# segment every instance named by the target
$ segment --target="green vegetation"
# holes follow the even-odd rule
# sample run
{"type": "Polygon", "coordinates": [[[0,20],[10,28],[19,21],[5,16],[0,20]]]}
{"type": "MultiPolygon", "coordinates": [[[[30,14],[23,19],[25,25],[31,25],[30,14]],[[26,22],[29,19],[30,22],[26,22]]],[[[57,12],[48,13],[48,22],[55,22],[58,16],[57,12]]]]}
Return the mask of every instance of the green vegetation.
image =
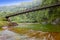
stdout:
{"type": "Polygon", "coordinates": [[[2,17],[0,17],[0,29],[1,31],[3,26],[8,26],[9,23],[6,18],[2,17]]]}
{"type": "MultiPolygon", "coordinates": [[[[52,8],[38,11],[34,12],[32,12],[20,15],[13,17],[10,18],[10,20],[18,23],[40,23],[38,24],[33,24],[28,26],[29,28],[28,29],[40,30],[44,31],[55,32],[60,32],[60,7],[54,7],[56,8],[52,8]],[[31,26],[33,27],[30,27],[31,26]]],[[[23,11],[29,9],[30,9],[30,6],[29,8],[30,4],[28,7],[27,6],[26,9],[24,8],[26,7],[20,7],[21,6],[15,7],[13,7],[14,12],[13,10],[12,12],[12,8],[11,8],[7,10],[7,8],[3,7],[2,6],[3,11],[0,10],[0,17],[6,17],[4,16],[15,14],[17,12],[22,12],[23,11]],[[23,10],[21,9],[19,8],[23,8],[23,10]],[[3,9],[4,8],[6,9],[3,9]],[[11,9],[11,10],[10,11],[10,9],[11,9]],[[16,9],[17,9],[17,10],[16,11],[16,9]]],[[[42,4],[38,6],[33,6],[32,4],[31,9],[32,8],[37,7],[42,7],[47,5],[47,6],[52,4],[59,3],[60,1],[60,0],[43,0],[42,4]]],[[[7,20],[6,22],[5,18],[1,19],[3,18],[0,18],[0,25],[1,27],[5,25],[8,25],[7,20]],[[4,22],[4,20],[5,20],[5,21],[4,22]]]]}
{"type": "MultiPolygon", "coordinates": [[[[19,30],[17,31],[21,30],[25,29],[24,30],[26,29],[29,30],[33,29],[32,30],[40,31],[49,32],[60,32],[60,25],[56,25],[48,24],[45,25],[41,24],[27,24],[23,26],[19,26],[15,28],[11,28],[16,31],[18,30],[17,29],[19,30]]],[[[18,33],[19,33],[18,31],[17,34],[18,33]]]]}
{"type": "MultiPolygon", "coordinates": [[[[57,22],[59,22],[60,22],[59,19],[60,21],[60,7],[54,7],[56,8],[45,9],[47,10],[42,10],[34,12],[30,12],[29,14],[27,13],[22,15],[16,16],[11,18],[12,21],[20,22],[21,24],[21,22],[25,23],[23,22],[28,23],[40,23],[44,22],[48,24],[48,23],[52,23],[55,22],[57,23],[55,24],[60,24],[58,23],[57,22]],[[56,22],[56,20],[58,21],[56,22]]],[[[48,5],[54,4],[59,2],[59,0],[53,0],[55,1],[51,0],[45,0],[42,2],[42,6],[41,4],[40,7],[48,5]]]]}
{"type": "MultiPolygon", "coordinates": [[[[24,11],[24,10],[28,10],[28,9],[35,8],[35,7],[43,7],[43,6],[48,6],[52,4],[55,4],[55,3],[60,3],[60,0],[43,0],[42,4],[38,3],[38,4],[26,3],[27,4],[23,3],[23,5],[22,6],[3,6],[3,7],[0,7],[0,36],[1,36],[1,38],[4,38],[4,39],[7,38],[7,40],[9,39],[14,38],[14,39],[11,40],[14,40],[16,38],[16,40],[24,40],[25,39],[25,40],[29,40],[30,39],[30,40],[35,40],[36,39],[36,40],[60,40],[60,7],[48,8],[49,9],[39,10],[40,11],[30,12],[25,14],[21,14],[22,15],[14,16],[14,17],[10,17],[8,20],[5,18],[5,16],[12,15],[12,14],[18,13],[24,11]],[[9,29],[7,30],[7,28],[9,29]],[[15,35],[17,33],[17,35],[15,35]],[[18,34],[19,36],[17,36],[18,34]],[[15,22],[17,22],[15,23],[15,22]],[[17,24],[17,23],[19,23],[17,24]],[[6,27],[8,27],[6,28],[6,27]],[[4,30],[2,31],[2,30],[4,30]],[[13,34],[11,35],[11,34],[13,34]],[[39,5],[40,4],[40,5],[39,5]],[[9,20],[10,19],[10,20],[9,20]],[[18,26],[17,25],[18,25],[18,26]],[[6,33],[7,33],[7,34],[6,33]],[[20,34],[20,35],[19,35],[20,34]]],[[[35,2],[34,2],[35,3],[35,2]]]]}

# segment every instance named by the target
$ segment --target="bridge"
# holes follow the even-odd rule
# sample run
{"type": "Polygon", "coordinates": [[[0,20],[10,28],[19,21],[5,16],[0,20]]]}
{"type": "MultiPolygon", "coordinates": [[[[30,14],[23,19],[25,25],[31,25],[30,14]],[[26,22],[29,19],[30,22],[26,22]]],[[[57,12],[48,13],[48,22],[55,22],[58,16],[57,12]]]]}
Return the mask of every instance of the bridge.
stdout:
{"type": "Polygon", "coordinates": [[[5,18],[9,19],[7,18],[19,15],[24,14],[31,12],[42,10],[50,8],[54,8],[60,6],[60,3],[56,3],[58,4],[53,4],[49,6],[39,7],[40,8],[37,7],[29,9],[19,13],[14,13],[16,14],[9,15],[5,17],[5,18]]]}

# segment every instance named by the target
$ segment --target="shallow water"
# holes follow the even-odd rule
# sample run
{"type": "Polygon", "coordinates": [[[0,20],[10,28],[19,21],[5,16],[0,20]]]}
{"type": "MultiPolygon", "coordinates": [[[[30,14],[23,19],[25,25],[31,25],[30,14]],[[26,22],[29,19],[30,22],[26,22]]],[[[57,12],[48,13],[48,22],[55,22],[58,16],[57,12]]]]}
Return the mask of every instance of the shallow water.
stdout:
{"type": "MultiPolygon", "coordinates": [[[[15,28],[14,28],[7,30],[0,31],[0,40],[60,40],[60,32],[55,32],[50,34],[48,31],[48,33],[44,32],[42,32],[41,33],[40,28],[41,30],[46,29],[46,27],[41,27],[41,25],[39,24],[27,24],[29,25],[25,24],[23,25],[22,23],[21,25],[15,28]],[[10,30],[11,30],[11,31],[10,32],[10,30]],[[39,31],[38,32],[38,30],[39,30],[39,31]],[[16,32],[16,33],[15,34],[15,32],[16,32]],[[18,34],[17,35],[17,33],[18,33],[18,34]],[[22,34],[24,35],[21,35],[22,34]],[[39,38],[36,38],[37,37],[39,38]]],[[[52,27],[50,27],[47,29],[51,30],[50,28],[52,27]]],[[[60,29],[60,27],[57,28],[60,29]]],[[[53,30],[54,32],[55,30],[56,29],[53,30]]],[[[53,26],[53,28],[54,28],[54,27],[53,26]]],[[[46,30],[44,30],[44,31],[45,31],[46,30]]]]}
{"type": "Polygon", "coordinates": [[[3,30],[5,31],[1,31],[0,34],[0,40],[15,40],[16,38],[14,37],[17,37],[17,34],[13,32],[8,30],[3,30]]]}
{"type": "Polygon", "coordinates": [[[38,40],[40,39],[33,38],[29,38],[29,37],[25,35],[21,35],[8,30],[3,30],[5,31],[0,31],[0,40],[38,40]]]}
{"type": "Polygon", "coordinates": [[[7,30],[3,30],[5,31],[0,31],[0,40],[49,40],[47,39],[45,38],[47,37],[40,38],[30,37],[26,35],[21,35],[14,32],[7,30]]]}

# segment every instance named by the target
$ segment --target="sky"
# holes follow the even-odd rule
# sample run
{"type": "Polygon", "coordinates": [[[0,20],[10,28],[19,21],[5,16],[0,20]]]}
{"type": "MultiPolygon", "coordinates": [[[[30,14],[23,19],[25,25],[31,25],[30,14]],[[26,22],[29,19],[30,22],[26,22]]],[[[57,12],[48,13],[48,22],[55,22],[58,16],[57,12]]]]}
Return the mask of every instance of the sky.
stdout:
{"type": "Polygon", "coordinates": [[[17,4],[23,2],[31,2],[33,0],[0,0],[0,6],[8,5],[12,5],[17,4]]]}

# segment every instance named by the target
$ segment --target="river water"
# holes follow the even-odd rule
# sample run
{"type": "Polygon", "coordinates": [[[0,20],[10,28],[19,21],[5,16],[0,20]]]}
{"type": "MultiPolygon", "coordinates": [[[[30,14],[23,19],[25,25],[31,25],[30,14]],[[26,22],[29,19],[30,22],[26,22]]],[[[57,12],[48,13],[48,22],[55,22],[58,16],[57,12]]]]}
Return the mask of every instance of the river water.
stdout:
{"type": "Polygon", "coordinates": [[[39,40],[41,39],[30,38],[27,36],[21,35],[8,30],[2,30],[4,31],[0,31],[0,40],[39,40]]]}
{"type": "Polygon", "coordinates": [[[24,34],[24,35],[18,34],[14,32],[7,29],[7,30],[0,31],[0,40],[55,40],[54,37],[47,32],[42,32],[42,31],[39,31],[37,32],[36,31],[35,32],[33,30],[30,30],[31,32],[27,33],[28,35],[24,34]],[[34,37],[29,37],[28,35],[31,35],[31,36],[34,35],[34,37]],[[36,36],[39,36],[39,38],[36,38],[36,36]],[[29,34],[32,33],[32,34],[29,34]],[[36,33],[37,33],[37,34],[36,33]],[[36,34],[36,35],[35,34],[36,34]]]}

